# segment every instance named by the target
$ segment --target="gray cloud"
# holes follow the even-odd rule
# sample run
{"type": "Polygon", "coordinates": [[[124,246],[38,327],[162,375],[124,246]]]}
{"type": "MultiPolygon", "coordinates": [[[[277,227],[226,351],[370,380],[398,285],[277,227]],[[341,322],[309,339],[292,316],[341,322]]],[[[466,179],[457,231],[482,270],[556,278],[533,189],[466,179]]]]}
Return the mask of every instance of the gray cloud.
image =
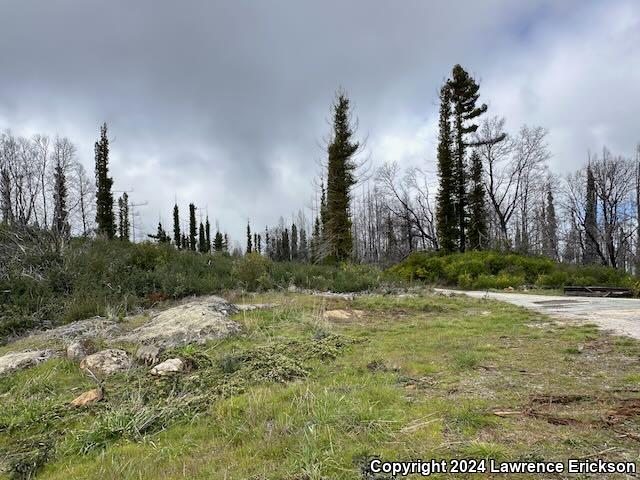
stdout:
{"type": "Polygon", "coordinates": [[[433,165],[437,88],[454,63],[461,62],[482,80],[483,99],[514,128],[522,123],[541,124],[551,130],[552,147],[559,166],[578,165],[585,151],[605,142],[625,154],[639,138],[631,116],[640,102],[633,94],[638,81],[638,6],[632,1],[597,3],[573,1],[510,2],[503,0],[456,2],[392,1],[308,2],[288,0],[256,1],[70,1],[43,2],[24,0],[3,5],[0,17],[0,125],[21,133],[35,131],[67,135],[76,142],[86,167],[92,167],[92,147],[101,121],[108,121],[113,142],[112,170],[117,189],[134,189],[133,201],[149,201],[141,210],[144,229],[152,232],[159,216],[168,224],[175,195],[184,211],[192,200],[241,242],[247,217],[259,228],[308,204],[318,160],[324,156],[320,144],[328,129],[329,106],[335,89],[342,86],[351,94],[372,161],[398,160],[404,163],[433,165]]]}

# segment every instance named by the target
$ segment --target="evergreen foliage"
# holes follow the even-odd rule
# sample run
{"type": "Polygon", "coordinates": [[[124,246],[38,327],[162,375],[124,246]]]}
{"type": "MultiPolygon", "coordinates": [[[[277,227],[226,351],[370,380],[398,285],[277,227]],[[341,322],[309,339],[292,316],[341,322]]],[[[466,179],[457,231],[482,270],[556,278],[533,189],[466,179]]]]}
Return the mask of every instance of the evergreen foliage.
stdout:
{"type": "Polygon", "coordinates": [[[248,254],[252,253],[253,247],[252,238],[251,233],[250,224],[248,221],[247,226],[246,234],[247,236],[246,253],[248,254]]]}
{"type": "Polygon", "coordinates": [[[57,164],[54,169],[54,211],[53,226],[55,234],[61,238],[67,239],[70,235],[70,225],[68,221],[68,216],[67,199],[68,193],[65,174],[61,165],[57,164]]]}
{"type": "Polygon", "coordinates": [[[213,248],[215,252],[219,252],[220,253],[224,251],[224,241],[222,233],[219,231],[217,231],[214,238],[213,248]]]}
{"type": "Polygon", "coordinates": [[[287,261],[291,260],[291,250],[290,245],[289,232],[287,228],[285,228],[282,234],[281,251],[279,256],[279,260],[283,261],[287,261]]]}
{"type": "Polygon", "coordinates": [[[192,202],[189,206],[189,247],[191,251],[196,251],[197,245],[197,234],[196,213],[195,215],[196,209],[195,205],[192,202]]]}
{"type": "Polygon", "coordinates": [[[294,222],[291,227],[291,260],[296,261],[299,259],[298,254],[298,234],[297,227],[294,222]]]}
{"type": "Polygon", "coordinates": [[[333,106],[333,125],[332,140],[328,147],[327,193],[326,204],[326,219],[324,223],[323,235],[327,256],[332,261],[345,261],[351,257],[353,244],[351,228],[352,224],[350,216],[351,188],[356,184],[355,173],[357,166],[353,158],[359,147],[359,143],[352,139],[354,133],[350,115],[350,101],[344,93],[339,93],[333,106]]]}
{"type": "Polygon", "coordinates": [[[107,126],[105,122],[100,129],[100,138],[95,144],[95,168],[96,190],[96,215],[97,233],[111,239],[115,237],[116,231],[115,218],[113,208],[113,196],[112,191],[113,179],[108,176],[108,167],[109,141],[107,137],[107,126]]]}
{"type": "Polygon", "coordinates": [[[451,115],[451,92],[446,84],[441,88],[440,96],[439,135],[437,158],[438,165],[439,187],[437,195],[436,215],[439,246],[444,253],[452,253],[457,249],[458,226],[455,213],[455,182],[452,146],[452,136],[450,119],[451,115]]]}
{"type": "Polygon", "coordinates": [[[585,242],[583,257],[583,264],[588,265],[597,263],[598,258],[597,223],[597,203],[595,179],[591,165],[587,167],[586,195],[585,216],[584,226],[585,226],[585,242]]]}
{"type": "Polygon", "coordinates": [[[198,236],[198,244],[197,248],[198,252],[203,253],[207,252],[206,251],[206,236],[204,226],[202,222],[201,221],[199,225],[198,236]]]}
{"type": "Polygon", "coordinates": [[[118,200],[119,222],[118,229],[118,233],[120,240],[125,241],[129,241],[130,237],[129,210],[128,194],[125,191],[122,196],[118,200]]]}
{"type": "Polygon", "coordinates": [[[468,226],[469,248],[475,250],[482,250],[487,243],[488,235],[486,204],[485,191],[483,183],[483,170],[482,159],[475,150],[471,155],[471,169],[470,174],[471,185],[468,202],[470,212],[468,226]]]}
{"type": "Polygon", "coordinates": [[[207,254],[211,252],[211,234],[210,223],[207,215],[205,223],[205,239],[204,250],[207,254]]]}
{"type": "Polygon", "coordinates": [[[173,213],[173,229],[174,241],[175,245],[178,249],[182,248],[181,237],[180,225],[179,216],[179,210],[177,204],[174,204],[173,213]]]}
{"type": "Polygon", "coordinates": [[[558,229],[553,196],[550,185],[547,192],[545,219],[544,246],[544,252],[546,256],[555,260],[558,260],[558,229]]]}

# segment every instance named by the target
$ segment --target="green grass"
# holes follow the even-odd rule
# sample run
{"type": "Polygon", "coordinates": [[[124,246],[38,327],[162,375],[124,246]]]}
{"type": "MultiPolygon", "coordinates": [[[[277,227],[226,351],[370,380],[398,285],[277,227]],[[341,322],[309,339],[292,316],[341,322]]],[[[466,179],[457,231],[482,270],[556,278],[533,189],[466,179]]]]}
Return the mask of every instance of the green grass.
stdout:
{"type": "Polygon", "coordinates": [[[493,301],[423,294],[412,297],[378,295],[358,297],[351,301],[287,293],[273,293],[252,297],[250,301],[279,303],[275,309],[239,313],[235,318],[245,326],[245,336],[165,353],[187,358],[193,369],[175,379],[153,380],[142,367],[110,378],[105,385],[105,401],[84,409],[68,409],[67,402],[93,385],[76,366],[64,360],[54,360],[0,380],[0,450],[10,455],[4,467],[38,465],[37,478],[58,479],[178,479],[346,479],[361,478],[361,468],[372,456],[394,459],[471,457],[505,459],[532,458],[555,460],[599,454],[600,459],[638,461],[639,417],[625,417],[610,426],[602,420],[626,398],[637,398],[639,341],[610,336],[590,326],[558,325],[537,314],[493,301]],[[325,309],[361,309],[365,314],[342,321],[327,321],[321,315],[325,309]],[[546,403],[534,400],[545,395],[580,395],[585,398],[567,403],[546,403]],[[493,413],[497,411],[521,412],[504,418],[493,413]],[[568,425],[558,424],[558,419],[571,419],[568,425]]]}

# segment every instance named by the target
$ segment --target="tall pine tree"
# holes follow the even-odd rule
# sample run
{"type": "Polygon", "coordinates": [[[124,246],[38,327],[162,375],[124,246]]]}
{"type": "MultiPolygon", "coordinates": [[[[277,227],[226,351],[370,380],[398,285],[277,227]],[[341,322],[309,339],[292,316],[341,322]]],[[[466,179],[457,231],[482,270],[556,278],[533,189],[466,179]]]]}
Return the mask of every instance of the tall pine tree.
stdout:
{"type": "Polygon", "coordinates": [[[181,235],[179,217],[179,210],[177,204],[174,204],[173,213],[173,227],[174,241],[176,248],[180,249],[182,245],[181,244],[181,235]]]}
{"type": "Polygon", "coordinates": [[[253,247],[251,231],[250,227],[250,223],[248,221],[247,226],[247,231],[246,229],[247,238],[246,253],[248,254],[252,253],[253,247]]]}
{"type": "Polygon", "coordinates": [[[483,114],[487,109],[486,103],[476,108],[476,103],[479,97],[479,86],[471,76],[459,65],[455,65],[452,72],[452,78],[447,81],[447,85],[451,93],[451,102],[453,109],[453,118],[454,134],[453,143],[454,169],[453,167],[455,186],[454,193],[458,235],[458,249],[462,252],[466,251],[467,237],[467,227],[466,222],[467,218],[467,182],[465,149],[469,145],[465,137],[477,130],[478,125],[474,123],[467,123],[483,114]]]}
{"type": "Polygon", "coordinates": [[[54,169],[54,209],[53,228],[55,233],[59,238],[66,239],[70,236],[70,225],[68,221],[68,217],[67,198],[68,194],[66,182],[66,177],[61,163],[57,163],[54,169]]]}
{"type": "Polygon", "coordinates": [[[210,223],[207,215],[205,225],[205,246],[204,250],[207,254],[211,252],[211,232],[210,223]]]}
{"type": "Polygon", "coordinates": [[[436,201],[436,212],[437,230],[440,249],[447,254],[456,250],[458,238],[458,228],[456,219],[455,200],[456,183],[454,172],[454,164],[452,148],[452,136],[450,119],[451,115],[451,91],[446,83],[440,91],[439,136],[437,154],[439,185],[436,201]]]}
{"type": "Polygon", "coordinates": [[[204,226],[202,222],[201,221],[199,225],[198,236],[198,244],[197,248],[198,252],[203,253],[207,252],[206,251],[206,238],[204,226]]]}
{"type": "Polygon", "coordinates": [[[591,165],[588,164],[587,171],[585,214],[585,219],[584,223],[585,229],[585,243],[583,255],[583,264],[588,265],[596,263],[598,259],[597,210],[597,200],[595,179],[591,165]]]}
{"type": "Polygon", "coordinates": [[[471,155],[471,168],[470,175],[471,185],[468,198],[469,212],[468,231],[469,249],[480,250],[484,248],[487,242],[488,232],[485,192],[483,182],[483,169],[482,160],[477,151],[473,151],[471,155]]]}
{"type": "Polygon", "coordinates": [[[298,260],[298,235],[297,226],[293,222],[291,229],[291,258],[294,262],[298,260]]]}
{"type": "Polygon", "coordinates": [[[353,245],[350,214],[351,194],[351,188],[356,184],[355,171],[357,166],[353,158],[359,147],[359,143],[352,138],[354,133],[350,115],[350,101],[344,93],[339,93],[333,106],[333,125],[332,140],[328,147],[327,193],[326,206],[326,220],[323,235],[328,258],[334,261],[345,261],[351,257],[353,245]]]}
{"type": "Polygon", "coordinates": [[[109,239],[115,238],[116,230],[115,218],[113,208],[113,196],[112,191],[113,179],[108,176],[109,141],[107,137],[107,126],[105,122],[100,129],[100,138],[95,144],[95,166],[96,188],[96,221],[98,234],[105,236],[109,239]]]}
{"type": "Polygon", "coordinates": [[[189,206],[189,220],[190,218],[189,227],[189,247],[192,251],[196,251],[197,245],[197,233],[196,212],[196,207],[192,202],[189,206]]]}

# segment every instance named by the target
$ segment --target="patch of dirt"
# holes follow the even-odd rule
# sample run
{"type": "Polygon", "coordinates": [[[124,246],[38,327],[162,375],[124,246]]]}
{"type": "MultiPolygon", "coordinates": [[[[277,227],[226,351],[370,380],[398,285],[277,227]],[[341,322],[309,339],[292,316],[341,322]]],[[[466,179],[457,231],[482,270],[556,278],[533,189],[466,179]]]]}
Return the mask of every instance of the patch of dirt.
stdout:
{"type": "Polygon", "coordinates": [[[592,397],[585,395],[538,395],[531,397],[530,402],[533,404],[559,404],[566,405],[570,403],[590,400],[592,397]]]}

